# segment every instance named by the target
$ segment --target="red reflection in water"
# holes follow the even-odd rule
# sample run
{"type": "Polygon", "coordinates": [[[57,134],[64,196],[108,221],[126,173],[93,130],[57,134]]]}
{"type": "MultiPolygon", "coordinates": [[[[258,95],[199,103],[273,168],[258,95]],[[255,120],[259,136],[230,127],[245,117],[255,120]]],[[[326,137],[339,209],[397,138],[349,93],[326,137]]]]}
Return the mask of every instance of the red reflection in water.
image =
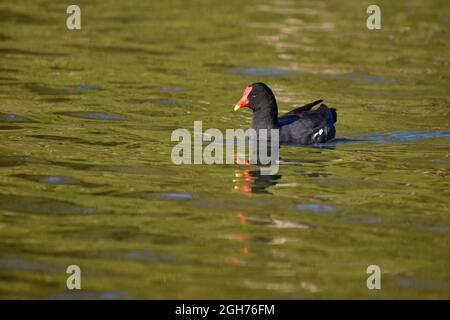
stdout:
{"type": "MultiPolygon", "coordinates": [[[[238,234],[234,234],[230,236],[229,237],[230,240],[237,241],[243,243],[245,243],[252,237],[248,234],[242,233],[238,234]]],[[[232,265],[236,266],[241,265],[242,261],[239,257],[227,257],[225,260],[226,263],[232,265]]],[[[247,218],[245,214],[241,212],[238,212],[237,215],[240,225],[244,226],[248,224],[248,222],[247,218]]],[[[244,247],[240,249],[240,253],[243,254],[247,254],[250,252],[250,248],[246,245],[244,247]]]]}
{"type": "Polygon", "coordinates": [[[250,173],[251,170],[247,170],[242,172],[237,172],[235,173],[235,177],[240,179],[234,180],[235,184],[234,189],[239,192],[244,193],[250,193],[254,190],[252,190],[252,185],[253,179],[250,173]]]}
{"type": "Polygon", "coordinates": [[[238,215],[239,219],[241,224],[244,225],[248,223],[247,220],[246,216],[243,213],[239,212],[238,215]]]}

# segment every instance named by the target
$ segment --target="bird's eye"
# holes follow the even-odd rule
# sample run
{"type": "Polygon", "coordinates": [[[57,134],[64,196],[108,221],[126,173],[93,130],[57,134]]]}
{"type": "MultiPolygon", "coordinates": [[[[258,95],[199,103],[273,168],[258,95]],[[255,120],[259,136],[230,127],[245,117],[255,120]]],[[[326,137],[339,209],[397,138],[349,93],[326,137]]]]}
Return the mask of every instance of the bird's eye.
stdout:
{"type": "Polygon", "coordinates": [[[256,98],[258,96],[256,94],[252,94],[251,96],[252,98],[256,98]]]}

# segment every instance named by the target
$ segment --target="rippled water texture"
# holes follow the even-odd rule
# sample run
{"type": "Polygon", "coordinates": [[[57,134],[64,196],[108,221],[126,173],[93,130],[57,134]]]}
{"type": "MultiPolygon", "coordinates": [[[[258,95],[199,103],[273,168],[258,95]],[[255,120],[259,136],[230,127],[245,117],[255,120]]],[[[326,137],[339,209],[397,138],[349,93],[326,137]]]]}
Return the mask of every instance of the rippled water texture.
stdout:
{"type": "Polygon", "coordinates": [[[87,298],[110,299],[151,298],[450,298],[450,260],[449,177],[450,173],[449,70],[449,1],[378,1],[382,14],[382,30],[367,30],[365,4],[354,1],[213,1],[81,1],[82,30],[66,30],[66,1],[5,1],[0,5],[0,298],[87,298]],[[281,112],[320,98],[338,110],[337,140],[315,147],[282,146],[279,174],[270,176],[261,175],[258,167],[245,165],[173,165],[170,159],[173,128],[193,129],[194,120],[203,120],[203,128],[247,128],[251,115],[247,110],[231,111],[246,85],[258,81],[267,82],[275,91],[281,112]],[[82,271],[82,291],[66,290],[67,265],[78,264],[82,271]],[[367,266],[380,265],[382,290],[367,290],[367,266]]]}

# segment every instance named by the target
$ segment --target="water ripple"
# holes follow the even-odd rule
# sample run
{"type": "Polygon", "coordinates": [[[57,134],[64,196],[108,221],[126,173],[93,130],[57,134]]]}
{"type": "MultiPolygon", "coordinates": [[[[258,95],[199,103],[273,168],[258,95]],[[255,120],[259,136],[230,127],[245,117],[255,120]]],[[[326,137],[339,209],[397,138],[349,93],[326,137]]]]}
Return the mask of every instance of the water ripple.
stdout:
{"type": "Polygon", "coordinates": [[[72,202],[43,197],[28,196],[24,196],[8,194],[0,194],[0,209],[8,211],[29,213],[36,214],[51,214],[55,213],[70,214],[89,214],[97,212],[98,210],[94,208],[79,205],[72,202]]]}
{"type": "Polygon", "coordinates": [[[291,70],[282,68],[260,67],[246,66],[243,66],[239,67],[235,67],[230,69],[231,73],[244,74],[252,75],[267,76],[278,76],[291,74],[294,72],[291,70]]]}
{"type": "Polygon", "coordinates": [[[335,208],[329,205],[313,203],[302,203],[304,204],[300,204],[296,205],[297,210],[298,209],[311,211],[316,212],[330,212],[335,210],[335,208]]]}

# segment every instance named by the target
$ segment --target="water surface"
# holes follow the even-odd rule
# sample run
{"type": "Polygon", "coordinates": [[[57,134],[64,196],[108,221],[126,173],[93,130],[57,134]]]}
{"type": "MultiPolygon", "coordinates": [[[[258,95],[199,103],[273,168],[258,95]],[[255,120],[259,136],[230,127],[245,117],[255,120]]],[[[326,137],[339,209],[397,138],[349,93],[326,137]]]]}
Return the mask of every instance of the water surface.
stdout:
{"type": "Polygon", "coordinates": [[[96,298],[100,299],[161,298],[450,298],[449,131],[449,1],[379,1],[382,12],[382,30],[367,31],[364,4],[351,1],[180,1],[81,1],[82,30],[69,32],[65,26],[67,3],[59,1],[3,1],[0,6],[0,298],[96,298]],[[203,120],[203,128],[247,128],[251,115],[246,109],[235,113],[231,110],[247,84],[263,80],[275,90],[281,112],[320,98],[338,110],[337,140],[318,147],[282,146],[280,171],[275,176],[261,176],[257,167],[242,165],[175,165],[170,161],[172,129],[193,127],[194,120],[203,120]],[[66,266],[73,264],[82,267],[82,291],[73,293],[66,290],[66,266]],[[374,263],[382,269],[382,290],[371,291],[366,288],[366,268],[374,263]]]}

